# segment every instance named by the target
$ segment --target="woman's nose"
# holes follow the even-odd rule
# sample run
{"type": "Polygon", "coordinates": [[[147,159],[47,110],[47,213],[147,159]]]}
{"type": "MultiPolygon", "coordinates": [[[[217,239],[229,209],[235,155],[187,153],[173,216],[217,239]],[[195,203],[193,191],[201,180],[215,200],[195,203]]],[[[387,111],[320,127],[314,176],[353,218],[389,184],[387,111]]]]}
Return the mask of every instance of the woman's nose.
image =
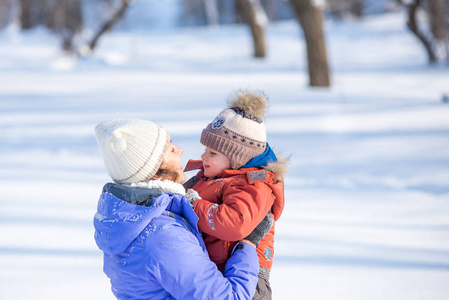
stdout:
{"type": "Polygon", "coordinates": [[[183,152],[183,148],[179,147],[180,146],[175,146],[175,148],[176,152],[180,154],[181,156],[183,152]]]}

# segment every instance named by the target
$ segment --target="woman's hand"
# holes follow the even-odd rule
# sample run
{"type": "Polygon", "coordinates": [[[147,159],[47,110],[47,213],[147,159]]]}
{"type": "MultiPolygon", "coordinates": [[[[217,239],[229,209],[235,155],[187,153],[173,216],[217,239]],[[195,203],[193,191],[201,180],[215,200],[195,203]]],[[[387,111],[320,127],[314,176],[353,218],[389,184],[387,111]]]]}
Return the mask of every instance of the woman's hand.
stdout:
{"type": "Polygon", "coordinates": [[[252,242],[246,239],[242,239],[244,240],[240,240],[239,243],[246,243],[251,245],[256,248],[257,248],[256,244],[255,244],[252,242]]]}

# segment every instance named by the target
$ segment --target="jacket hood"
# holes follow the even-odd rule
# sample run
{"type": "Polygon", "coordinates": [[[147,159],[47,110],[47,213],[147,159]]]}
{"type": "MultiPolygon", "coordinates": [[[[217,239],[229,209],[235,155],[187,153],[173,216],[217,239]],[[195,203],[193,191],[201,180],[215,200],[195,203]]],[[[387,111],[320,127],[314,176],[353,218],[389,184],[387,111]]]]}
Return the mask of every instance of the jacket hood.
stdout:
{"type": "Polygon", "coordinates": [[[189,202],[183,195],[169,192],[162,192],[152,184],[151,187],[125,185],[113,183],[107,183],[104,187],[98,203],[97,212],[94,217],[95,237],[96,242],[99,248],[106,253],[111,254],[117,254],[124,251],[132,242],[148,225],[152,220],[160,216],[165,210],[169,210],[184,217],[196,227],[197,217],[191,208],[189,202]]]}
{"type": "Polygon", "coordinates": [[[262,168],[273,173],[276,177],[281,178],[283,178],[288,172],[288,170],[289,158],[284,158],[281,154],[277,153],[276,155],[277,161],[275,162],[270,162],[265,166],[262,168]]]}

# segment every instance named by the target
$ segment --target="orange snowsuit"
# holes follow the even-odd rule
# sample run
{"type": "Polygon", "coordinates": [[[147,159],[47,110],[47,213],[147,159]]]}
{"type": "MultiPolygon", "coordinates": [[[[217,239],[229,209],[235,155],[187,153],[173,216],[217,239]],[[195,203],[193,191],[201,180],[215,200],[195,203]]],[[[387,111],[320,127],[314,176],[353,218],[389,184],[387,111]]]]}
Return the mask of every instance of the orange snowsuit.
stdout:
{"type": "MultiPolygon", "coordinates": [[[[197,174],[186,182],[185,187],[192,188],[198,192],[202,199],[193,202],[194,209],[199,218],[198,227],[203,232],[205,244],[209,253],[210,259],[217,264],[218,269],[223,269],[237,241],[242,239],[249,235],[271,209],[271,215],[274,220],[278,220],[284,207],[284,180],[275,176],[272,172],[257,168],[245,168],[237,170],[224,170],[214,179],[205,179],[202,167],[202,162],[190,160],[187,164],[185,171],[201,169],[197,174]]],[[[257,249],[260,267],[271,269],[274,250],[274,242],[275,224],[261,241],[257,249]]]]}

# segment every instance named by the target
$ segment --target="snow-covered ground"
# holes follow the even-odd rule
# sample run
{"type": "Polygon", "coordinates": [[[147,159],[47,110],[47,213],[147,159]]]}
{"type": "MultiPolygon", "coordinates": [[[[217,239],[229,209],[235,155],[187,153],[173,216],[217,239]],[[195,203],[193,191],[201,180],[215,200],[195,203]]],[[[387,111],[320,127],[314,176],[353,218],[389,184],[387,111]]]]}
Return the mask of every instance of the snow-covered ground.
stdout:
{"type": "Polygon", "coordinates": [[[403,13],[372,17],[360,22],[326,23],[326,31],[333,86],[329,89],[308,89],[303,37],[297,23],[292,21],[271,25],[268,34],[268,59],[253,60],[248,30],[243,25],[212,28],[186,28],[175,31],[131,32],[113,32],[106,36],[92,58],[77,62],[58,54],[58,41],[41,29],[20,35],[11,28],[0,35],[0,299],[113,299],[108,280],[102,272],[102,255],[94,243],[92,220],[102,185],[109,180],[96,145],[93,128],[102,119],[117,117],[132,117],[153,120],[168,128],[174,142],[185,149],[184,158],[199,158],[204,148],[199,142],[200,132],[224,106],[227,95],[237,88],[263,89],[270,97],[270,109],[266,122],[270,145],[277,151],[291,156],[291,170],[286,179],[286,205],[284,214],[277,226],[276,251],[271,281],[275,299],[331,300],[443,300],[449,298],[449,105],[442,102],[442,94],[449,94],[449,68],[427,66],[424,50],[406,28],[403,13]]]}

